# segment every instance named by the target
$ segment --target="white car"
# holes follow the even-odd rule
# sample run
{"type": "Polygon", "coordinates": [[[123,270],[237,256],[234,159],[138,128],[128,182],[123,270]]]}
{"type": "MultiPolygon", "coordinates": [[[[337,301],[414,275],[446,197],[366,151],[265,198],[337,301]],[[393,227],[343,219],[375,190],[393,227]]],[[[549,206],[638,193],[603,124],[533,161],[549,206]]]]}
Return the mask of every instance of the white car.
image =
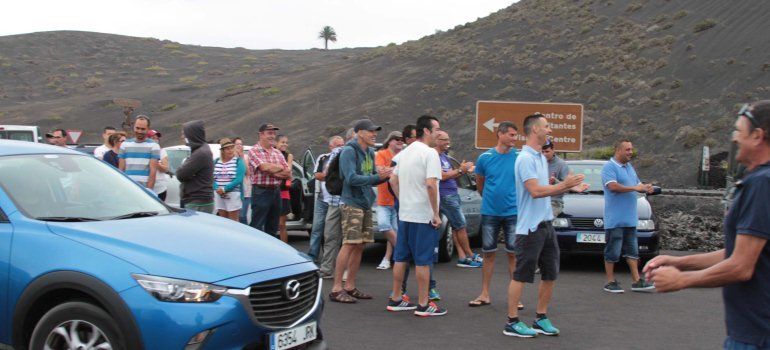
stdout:
{"type": "MultiPolygon", "coordinates": [[[[314,196],[314,167],[315,161],[312,153],[309,149],[304,152],[301,164],[295,160],[292,165],[292,213],[287,216],[287,230],[304,230],[309,233],[312,227],[314,196]]],[[[174,174],[178,168],[190,154],[190,148],[185,145],[163,147],[167,154],[169,162],[169,171],[174,174]]],[[[180,184],[177,178],[173,174],[168,184],[166,203],[171,206],[180,207],[180,184]]],[[[220,156],[220,144],[209,144],[214,160],[220,156]]],[[[253,147],[244,145],[245,153],[253,147]]],[[[246,216],[251,218],[251,209],[246,216]]]]}

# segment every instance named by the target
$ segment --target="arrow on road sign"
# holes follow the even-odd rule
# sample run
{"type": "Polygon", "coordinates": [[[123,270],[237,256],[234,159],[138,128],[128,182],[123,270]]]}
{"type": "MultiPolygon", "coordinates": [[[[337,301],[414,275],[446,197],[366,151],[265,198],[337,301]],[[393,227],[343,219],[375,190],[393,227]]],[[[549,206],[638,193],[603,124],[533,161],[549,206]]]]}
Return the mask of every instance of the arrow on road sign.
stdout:
{"type": "Polygon", "coordinates": [[[495,123],[495,119],[493,116],[493,118],[482,124],[491,132],[494,132],[494,128],[496,128],[498,127],[500,123],[495,123]]]}

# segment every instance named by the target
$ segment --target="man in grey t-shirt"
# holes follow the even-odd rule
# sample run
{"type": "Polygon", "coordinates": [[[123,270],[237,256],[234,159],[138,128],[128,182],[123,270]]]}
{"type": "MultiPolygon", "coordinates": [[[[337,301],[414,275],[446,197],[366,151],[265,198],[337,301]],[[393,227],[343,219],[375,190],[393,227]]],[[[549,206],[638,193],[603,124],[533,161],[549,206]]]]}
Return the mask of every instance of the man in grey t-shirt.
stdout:
{"type": "MultiPolygon", "coordinates": [[[[549,181],[551,185],[564,181],[570,172],[569,168],[565,161],[556,155],[554,149],[554,145],[552,141],[548,140],[547,144],[542,147],[542,152],[548,161],[549,181]]],[[[551,197],[551,201],[554,217],[557,217],[562,212],[564,204],[563,203],[563,194],[559,194],[551,197]]]]}

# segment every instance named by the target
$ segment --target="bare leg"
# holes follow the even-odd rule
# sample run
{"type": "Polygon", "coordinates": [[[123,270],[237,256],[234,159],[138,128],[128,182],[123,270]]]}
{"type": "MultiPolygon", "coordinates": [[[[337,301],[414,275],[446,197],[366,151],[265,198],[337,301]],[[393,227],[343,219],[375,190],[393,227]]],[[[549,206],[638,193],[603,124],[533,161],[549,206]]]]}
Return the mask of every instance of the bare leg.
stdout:
{"type": "Polygon", "coordinates": [[[508,290],[508,317],[518,317],[518,305],[520,301],[524,286],[524,282],[514,281],[516,280],[511,280],[508,290]]]}
{"type": "Polygon", "coordinates": [[[455,246],[459,248],[457,250],[458,252],[458,257],[462,259],[473,256],[473,252],[471,249],[467,232],[466,228],[462,228],[455,231],[453,237],[455,240],[455,246]]]}
{"type": "Polygon", "coordinates": [[[639,274],[638,265],[638,261],[637,259],[633,259],[627,258],[626,260],[630,270],[632,278],[634,283],[638,282],[640,278],[639,274]]]}
{"type": "Polygon", "coordinates": [[[452,236],[454,246],[455,246],[458,255],[458,259],[460,260],[464,260],[466,258],[466,254],[464,250],[462,249],[459,241],[458,240],[458,236],[457,231],[454,231],[453,238],[452,236]]]}
{"type": "Polygon", "coordinates": [[[400,300],[402,297],[402,293],[401,288],[404,278],[405,273],[408,263],[406,262],[396,262],[393,267],[393,283],[392,300],[400,300]]]}
{"type": "Polygon", "coordinates": [[[389,230],[384,232],[384,235],[387,240],[386,252],[384,258],[383,256],[383,260],[390,260],[392,256],[393,252],[393,247],[395,246],[396,242],[396,235],[395,231],[391,230],[389,230]]]}
{"type": "Polygon", "coordinates": [[[615,280],[614,271],[614,263],[609,262],[605,261],[604,266],[605,264],[605,270],[608,283],[615,280]]]}
{"type": "Polygon", "coordinates": [[[279,230],[280,240],[287,243],[288,241],[288,234],[286,228],[286,217],[285,215],[281,215],[279,219],[279,230]]]}
{"type": "Polygon", "coordinates": [[[423,306],[428,304],[429,300],[429,292],[430,270],[430,266],[424,265],[426,266],[416,266],[416,272],[418,284],[418,297],[419,305],[423,306]]]}
{"type": "Polygon", "coordinates": [[[348,261],[348,274],[346,282],[345,281],[346,290],[352,290],[356,288],[356,277],[359,270],[361,261],[362,253],[364,249],[364,242],[359,244],[352,244],[352,249],[348,261]]]}
{"type": "Polygon", "coordinates": [[[484,263],[482,269],[482,290],[480,295],[475,299],[490,302],[490,297],[489,290],[494,269],[495,259],[496,252],[491,252],[489,253],[483,253],[484,259],[484,263]]]}
{"type": "Polygon", "coordinates": [[[239,218],[240,210],[236,210],[236,211],[227,212],[227,217],[232,220],[239,222],[239,218]]]}
{"type": "Polygon", "coordinates": [[[538,292],[538,300],[536,312],[542,314],[546,314],[549,305],[552,297],[553,291],[555,285],[555,281],[541,281],[538,292]]]}
{"type": "Polygon", "coordinates": [[[227,212],[224,210],[220,210],[222,209],[218,210],[217,209],[217,214],[216,214],[217,216],[228,217],[227,212]]]}
{"type": "Polygon", "coordinates": [[[335,266],[334,275],[334,280],[332,290],[332,292],[337,292],[342,290],[342,277],[344,272],[347,268],[351,252],[354,248],[351,244],[343,244],[339,251],[336,262],[335,266]]]}

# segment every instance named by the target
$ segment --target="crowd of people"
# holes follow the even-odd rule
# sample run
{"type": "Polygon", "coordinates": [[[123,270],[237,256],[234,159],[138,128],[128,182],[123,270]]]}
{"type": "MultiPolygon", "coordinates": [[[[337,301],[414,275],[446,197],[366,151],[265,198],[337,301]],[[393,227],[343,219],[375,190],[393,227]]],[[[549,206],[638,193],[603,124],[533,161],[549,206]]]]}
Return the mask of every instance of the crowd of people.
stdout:
{"type": "MultiPolygon", "coordinates": [[[[382,128],[369,119],[359,120],[342,136],[328,138],[329,152],[318,157],[314,170],[316,194],[309,255],[318,264],[322,278],[333,278],[329,301],[350,304],[374,297],[356,286],[364,245],[374,242],[373,230],[380,231],[387,241],[387,250],[377,269],[392,269],[392,290],[385,309],[394,312],[411,311],[418,316],[442,316],[448,312],[436,303],[440,299],[432,266],[437,260],[439,231],[445,218],[451,226],[458,256],[457,267],[482,269],[481,292],[469,304],[470,308],[490,305],[490,287],[498,245],[503,242],[509,275],[507,320],[502,333],[518,337],[552,336],[560,333],[547,314],[559,272],[560,252],[552,221],[562,213],[564,193],[587,191],[584,174],[573,174],[565,162],[555,154],[548,119],[539,113],[526,117],[521,126],[527,143],[518,152],[514,146],[520,129],[507,120],[496,126],[497,145],[478,156],[476,162],[463,161],[454,166],[448,156],[450,136],[435,116],[423,115],[414,124],[389,133],[383,144],[376,151],[377,135],[382,128]],[[481,255],[474,253],[470,246],[456,179],[466,173],[474,173],[481,198],[481,255]],[[537,273],[541,275],[534,321],[528,324],[519,317],[521,295],[525,285],[534,283],[537,273]],[[414,301],[407,294],[407,281],[411,263],[415,266],[417,290],[414,301]]],[[[634,148],[630,139],[617,140],[614,155],[605,164],[600,176],[605,199],[604,220],[606,244],[604,255],[607,283],[603,289],[611,294],[624,292],[614,275],[614,265],[623,257],[631,268],[631,291],[674,291],[686,288],[724,286],[728,335],[724,347],[764,349],[770,346],[770,249],[765,243],[770,236],[770,115],[770,100],[743,106],[736,122],[732,140],[740,146],[736,159],[748,167],[725,218],[726,248],[716,252],[682,257],[658,256],[650,261],[639,274],[637,236],[637,193],[652,193],[652,185],[641,182],[631,163],[634,148]]],[[[269,122],[258,127],[259,141],[246,153],[242,138],[220,138],[220,156],[214,158],[206,141],[203,121],[193,121],[183,124],[184,138],[192,153],[174,174],[181,181],[181,205],[190,209],[238,220],[266,233],[287,241],[285,219],[290,210],[289,193],[293,157],[288,151],[288,137],[276,134],[280,129],[269,122]],[[250,205],[252,216],[246,217],[250,205]]],[[[136,117],[132,139],[110,127],[104,129],[104,145],[95,150],[95,156],[125,172],[130,178],[164,198],[169,171],[168,158],[160,146],[161,133],[150,128],[150,119],[144,115],[136,117]]],[[[58,129],[46,134],[50,143],[64,147],[66,131],[58,129]]]]}

